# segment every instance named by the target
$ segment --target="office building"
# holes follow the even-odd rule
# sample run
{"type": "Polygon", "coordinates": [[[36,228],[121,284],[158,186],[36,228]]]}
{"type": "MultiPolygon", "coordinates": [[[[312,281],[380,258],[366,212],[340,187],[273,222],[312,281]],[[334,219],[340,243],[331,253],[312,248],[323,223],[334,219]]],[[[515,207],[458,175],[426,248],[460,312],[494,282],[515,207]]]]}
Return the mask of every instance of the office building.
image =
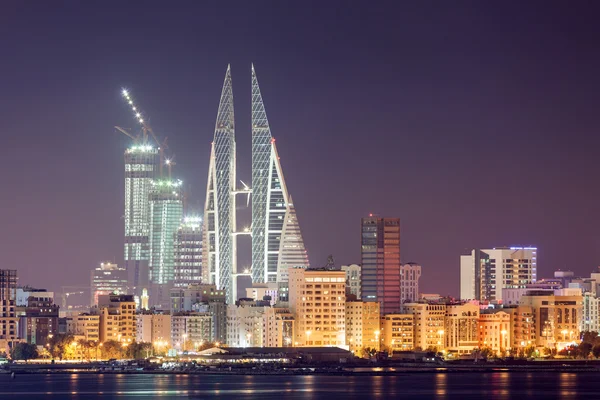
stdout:
{"type": "Polygon", "coordinates": [[[171,298],[170,310],[172,314],[177,312],[186,311],[198,311],[198,306],[212,302],[220,302],[225,303],[225,290],[216,290],[216,285],[212,284],[194,284],[184,288],[173,288],[170,292],[170,300],[171,298]]]}
{"type": "Polygon", "coordinates": [[[340,270],[292,268],[289,271],[289,307],[296,321],[295,340],[301,346],[344,346],[346,342],[345,321],[345,272],[340,270]]]}
{"type": "Polygon", "coordinates": [[[288,275],[287,270],[292,267],[309,267],[309,262],[293,202],[285,181],[275,141],[272,135],[254,66],[252,66],[252,281],[258,283],[277,282],[281,287],[283,292],[287,292],[288,275]]]}
{"type": "Polygon", "coordinates": [[[16,270],[0,269],[0,351],[4,351],[8,353],[10,351],[9,347],[12,341],[16,340],[18,335],[17,328],[16,303],[17,281],[17,274],[16,270]]]}
{"type": "Polygon", "coordinates": [[[513,333],[511,329],[511,315],[501,309],[490,309],[480,313],[479,320],[479,347],[489,349],[498,356],[507,356],[512,348],[513,338],[513,333]]]}
{"type": "Polygon", "coordinates": [[[524,289],[529,284],[536,283],[537,271],[537,249],[533,247],[509,247],[504,248],[484,249],[473,249],[470,255],[462,255],[460,263],[460,296],[462,300],[502,301],[503,289],[524,289]]]}
{"type": "Polygon", "coordinates": [[[435,349],[439,351],[445,350],[445,325],[446,305],[433,303],[405,303],[403,306],[403,314],[412,314],[414,319],[414,332],[413,339],[415,349],[424,350],[430,350],[435,349]]]}
{"type": "Polygon", "coordinates": [[[461,354],[471,354],[479,345],[478,337],[479,309],[478,304],[466,303],[464,304],[447,304],[446,308],[445,325],[444,329],[445,349],[448,353],[461,354]]]}
{"type": "Polygon", "coordinates": [[[181,224],[175,233],[174,248],[174,287],[184,287],[202,282],[202,221],[200,217],[192,216],[186,216],[181,224]]]}
{"type": "Polygon", "coordinates": [[[108,262],[102,262],[99,267],[92,270],[91,273],[91,306],[98,306],[98,295],[117,294],[127,294],[128,288],[128,274],[126,268],[119,268],[118,265],[108,262]]]}
{"type": "Polygon", "coordinates": [[[419,281],[421,274],[421,266],[415,263],[406,263],[401,265],[400,273],[401,277],[400,282],[400,296],[402,303],[413,303],[418,301],[419,297],[419,281]]]}
{"type": "Polygon", "coordinates": [[[159,152],[158,148],[148,143],[143,143],[130,146],[125,152],[125,210],[124,214],[125,228],[124,252],[125,266],[130,279],[130,285],[138,296],[141,292],[140,284],[147,287],[148,279],[150,220],[149,196],[152,186],[151,182],[156,178],[159,161],[159,152]]]}
{"type": "Polygon", "coordinates": [[[265,299],[265,297],[270,298],[270,305],[274,306],[278,300],[278,286],[276,282],[270,282],[268,283],[255,283],[250,287],[246,289],[246,298],[250,298],[256,301],[265,299]]]}
{"type": "Polygon", "coordinates": [[[340,269],[346,273],[346,284],[347,294],[350,294],[356,296],[356,299],[361,300],[361,266],[357,264],[342,265],[340,269]]]}
{"type": "Polygon", "coordinates": [[[34,288],[29,286],[22,287],[17,287],[16,296],[16,306],[26,307],[28,305],[28,301],[30,297],[34,297],[40,301],[41,301],[52,302],[54,303],[54,292],[50,292],[45,289],[34,288]]]}
{"type": "Polygon", "coordinates": [[[361,237],[362,293],[361,298],[365,301],[379,302],[382,315],[399,312],[401,303],[400,284],[401,277],[400,262],[400,220],[396,218],[383,218],[371,216],[361,220],[361,237]]]}
{"type": "Polygon", "coordinates": [[[78,315],[73,317],[72,320],[74,323],[74,335],[78,336],[85,340],[99,342],[100,340],[100,315],[86,313],[82,313],[78,315]]]}
{"type": "Polygon", "coordinates": [[[266,307],[263,316],[263,326],[262,330],[263,334],[262,343],[263,347],[290,347],[295,346],[293,342],[295,335],[294,336],[295,321],[292,313],[286,308],[266,307]]]}

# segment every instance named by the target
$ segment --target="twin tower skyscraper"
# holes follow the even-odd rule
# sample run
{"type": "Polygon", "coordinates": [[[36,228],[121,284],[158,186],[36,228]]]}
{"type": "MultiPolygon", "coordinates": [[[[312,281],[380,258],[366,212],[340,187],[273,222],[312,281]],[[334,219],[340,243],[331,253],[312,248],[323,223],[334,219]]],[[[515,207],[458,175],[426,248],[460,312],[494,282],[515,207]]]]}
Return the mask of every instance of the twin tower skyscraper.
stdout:
{"type": "Polygon", "coordinates": [[[227,69],[222,90],[211,149],[204,215],[202,282],[216,284],[218,288],[226,291],[228,303],[233,304],[237,298],[237,278],[242,275],[251,275],[253,283],[265,283],[277,287],[280,299],[285,300],[288,283],[288,267],[310,267],[292,199],[286,186],[275,142],[272,136],[256,74],[252,64],[252,114],[251,118],[252,134],[252,182],[250,187],[242,183],[239,188],[236,177],[236,149],[233,93],[230,65],[227,69]],[[252,245],[252,258],[251,271],[238,271],[237,239],[238,235],[251,235],[252,245]],[[236,197],[241,194],[251,198],[252,220],[250,229],[237,230],[236,197]]]}

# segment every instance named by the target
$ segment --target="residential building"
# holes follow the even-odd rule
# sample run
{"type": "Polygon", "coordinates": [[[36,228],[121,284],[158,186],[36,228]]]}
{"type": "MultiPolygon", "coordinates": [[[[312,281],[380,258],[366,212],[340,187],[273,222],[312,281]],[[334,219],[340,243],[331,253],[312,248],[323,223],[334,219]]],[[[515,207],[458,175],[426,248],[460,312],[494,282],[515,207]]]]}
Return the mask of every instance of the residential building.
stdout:
{"type": "Polygon", "coordinates": [[[292,268],[289,271],[289,306],[297,325],[294,342],[301,346],[342,346],[346,345],[345,328],[345,272],[340,270],[292,268]]]}
{"type": "Polygon", "coordinates": [[[231,347],[263,347],[263,341],[267,335],[264,331],[265,326],[263,320],[264,315],[270,306],[268,301],[255,301],[251,299],[240,299],[233,305],[228,305],[227,310],[227,344],[231,347]]]}
{"type": "Polygon", "coordinates": [[[246,298],[251,298],[256,301],[259,300],[264,300],[266,296],[271,299],[269,305],[274,306],[278,299],[278,286],[276,282],[270,282],[268,283],[257,283],[253,284],[250,288],[246,288],[246,298]]]}
{"type": "Polygon", "coordinates": [[[537,249],[533,247],[506,247],[490,249],[473,249],[470,255],[461,255],[460,280],[460,297],[464,300],[496,301],[502,302],[503,289],[524,289],[529,284],[536,283],[537,271],[537,249]]]}
{"type": "Polygon", "coordinates": [[[400,247],[400,220],[396,218],[383,218],[371,216],[361,220],[361,241],[362,289],[361,300],[379,302],[382,315],[399,312],[401,304],[400,282],[401,278],[400,247]]]}
{"type": "Polygon", "coordinates": [[[73,317],[73,321],[75,325],[73,334],[81,337],[86,340],[91,341],[100,342],[100,315],[96,314],[82,313],[78,315],[73,317]]]}
{"type": "Polygon", "coordinates": [[[511,347],[516,350],[523,349],[531,346],[535,346],[536,340],[536,334],[533,308],[531,306],[521,305],[511,307],[504,307],[503,310],[511,315],[511,336],[512,340],[511,347]]]}
{"type": "Polygon", "coordinates": [[[98,305],[100,317],[100,341],[103,342],[110,340],[115,340],[124,343],[130,343],[135,341],[136,337],[136,323],[135,310],[136,308],[134,299],[132,295],[114,295],[102,295],[98,296],[98,305]]]}
{"type": "Polygon", "coordinates": [[[197,284],[202,283],[202,219],[198,216],[186,216],[176,232],[174,242],[174,264],[173,268],[174,276],[174,287],[187,287],[191,284],[197,284]]]}
{"type": "Polygon", "coordinates": [[[142,287],[148,287],[149,238],[150,230],[150,214],[149,195],[152,187],[151,183],[156,177],[159,164],[159,149],[155,146],[147,142],[144,143],[136,143],[125,150],[125,204],[124,217],[125,227],[124,250],[125,268],[128,272],[130,280],[130,287],[134,290],[134,294],[140,296],[142,287]]]}
{"type": "Polygon", "coordinates": [[[479,348],[490,348],[494,353],[500,356],[507,356],[512,347],[513,339],[513,333],[511,329],[511,315],[501,309],[496,310],[490,310],[480,313],[479,322],[479,348]]]}
{"type": "Polygon", "coordinates": [[[444,334],[445,342],[445,349],[448,353],[465,354],[469,354],[479,346],[478,333],[479,313],[479,305],[471,303],[466,303],[462,304],[446,304],[446,310],[444,334]]]}
{"type": "Polygon", "coordinates": [[[193,284],[183,288],[173,288],[170,292],[170,310],[172,314],[183,311],[197,311],[196,306],[212,302],[221,302],[225,303],[225,290],[217,290],[215,284],[193,284]]]}
{"type": "Polygon", "coordinates": [[[341,270],[346,273],[346,287],[347,293],[354,295],[359,301],[361,298],[361,266],[357,264],[351,264],[347,265],[341,266],[341,270]]]}
{"type": "Polygon", "coordinates": [[[421,274],[421,265],[414,263],[406,263],[401,265],[400,270],[401,277],[400,284],[400,296],[402,303],[413,303],[418,301],[419,297],[419,281],[421,274]]]}
{"type": "Polygon", "coordinates": [[[445,336],[445,325],[446,305],[433,303],[405,303],[403,306],[403,314],[412,314],[414,317],[414,347],[421,350],[436,349],[438,352],[444,350],[445,336]]]}
{"type": "Polygon", "coordinates": [[[91,273],[91,306],[98,306],[98,295],[107,295],[112,293],[117,294],[127,294],[128,290],[128,274],[126,268],[119,268],[118,265],[108,262],[102,262],[99,267],[92,270],[91,273]]]}
{"type": "Polygon", "coordinates": [[[207,312],[179,312],[172,315],[171,320],[171,342],[174,348],[181,351],[193,351],[203,344],[214,340],[213,317],[211,313],[207,312]]]}
{"type": "Polygon", "coordinates": [[[381,342],[382,338],[381,333],[379,303],[372,302],[352,301],[346,301],[346,345],[348,345],[351,351],[358,352],[362,348],[373,348],[377,350],[381,350],[381,342]]]}
{"type": "Polygon", "coordinates": [[[392,353],[396,351],[407,351],[415,349],[414,337],[415,331],[414,320],[415,318],[413,314],[389,314],[382,317],[382,327],[381,331],[383,339],[383,345],[385,349],[389,349],[392,353]]]}
{"type": "Polygon", "coordinates": [[[265,307],[263,315],[263,326],[262,330],[263,334],[262,343],[263,347],[290,347],[294,346],[293,340],[295,336],[294,333],[295,323],[293,315],[288,308],[269,307],[265,307]]]}
{"type": "Polygon", "coordinates": [[[586,292],[588,293],[584,293],[582,300],[582,315],[580,331],[584,332],[600,332],[600,299],[590,292],[586,292]]]}
{"type": "Polygon", "coordinates": [[[28,343],[43,346],[47,344],[49,338],[54,334],[58,333],[58,327],[59,307],[53,303],[53,298],[42,291],[30,292],[26,307],[18,307],[17,314],[19,315],[18,332],[19,338],[23,339],[28,343]]]}
{"type": "Polygon", "coordinates": [[[40,302],[42,298],[47,302],[54,302],[54,292],[50,292],[45,289],[31,288],[33,287],[26,286],[22,287],[17,287],[16,294],[16,306],[19,307],[20,306],[25,307],[28,305],[28,301],[30,297],[36,297],[40,302]]]}

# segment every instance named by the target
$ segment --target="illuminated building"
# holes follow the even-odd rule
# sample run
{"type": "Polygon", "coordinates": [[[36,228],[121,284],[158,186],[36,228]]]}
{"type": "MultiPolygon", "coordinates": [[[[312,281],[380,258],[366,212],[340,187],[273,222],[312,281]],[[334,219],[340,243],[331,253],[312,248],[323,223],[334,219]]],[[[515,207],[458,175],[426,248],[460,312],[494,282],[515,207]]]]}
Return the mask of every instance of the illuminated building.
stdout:
{"type": "Polygon", "coordinates": [[[372,348],[380,350],[382,340],[380,322],[380,314],[379,303],[374,302],[348,301],[345,304],[345,320],[346,344],[350,350],[356,353],[362,348],[372,348]]]}
{"type": "Polygon", "coordinates": [[[174,287],[186,287],[191,284],[201,283],[202,279],[202,221],[200,217],[187,216],[183,219],[183,223],[180,225],[175,234],[174,249],[174,287]]]}
{"type": "Polygon", "coordinates": [[[168,308],[169,298],[169,290],[174,280],[174,263],[175,235],[181,223],[183,213],[182,184],[180,180],[161,179],[151,181],[152,188],[149,195],[150,211],[150,258],[149,263],[150,301],[151,305],[160,308],[168,308]]]}
{"type": "Polygon", "coordinates": [[[537,271],[537,247],[510,247],[512,248],[473,249],[470,255],[462,255],[460,263],[460,296],[462,300],[501,301],[503,289],[524,289],[529,284],[536,283],[537,271]]]}
{"type": "Polygon", "coordinates": [[[419,281],[421,274],[421,266],[415,263],[406,263],[401,265],[400,270],[401,279],[400,280],[400,298],[402,303],[407,302],[416,302],[419,298],[419,281]]]}
{"type": "Polygon", "coordinates": [[[445,349],[448,353],[465,354],[471,354],[479,345],[478,335],[479,331],[478,327],[480,311],[478,305],[469,303],[463,304],[446,304],[446,311],[444,332],[445,344],[445,349]]]}
{"type": "Polygon", "coordinates": [[[103,342],[110,340],[118,341],[127,344],[134,342],[136,338],[136,331],[135,302],[132,295],[100,295],[98,298],[98,306],[100,314],[100,341],[103,342]]]}
{"type": "Polygon", "coordinates": [[[289,306],[297,325],[294,342],[301,346],[345,346],[346,342],[345,321],[345,272],[340,270],[289,268],[289,306]]]}
{"type": "Polygon", "coordinates": [[[263,300],[255,301],[251,299],[240,299],[233,305],[227,305],[227,345],[233,347],[263,347],[263,341],[264,337],[263,332],[264,327],[263,318],[266,310],[270,308],[269,302],[263,300]]]}
{"type": "Polygon", "coordinates": [[[74,327],[74,335],[78,336],[85,340],[94,341],[98,342],[100,339],[100,315],[96,315],[85,313],[83,313],[73,317],[74,327]]]}
{"type": "Polygon", "coordinates": [[[263,334],[262,343],[263,347],[291,347],[293,346],[295,322],[293,315],[288,308],[266,307],[263,316],[263,326],[262,330],[263,334]]]}
{"type": "Polygon", "coordinates": [[[17,339],[17,323],[18,319],[16,315],[16,307],[17,275],[16,270],[0,269],[0,351],[3,349],[8,352],[9,343],[17,339]]]}
{"type": "Polygon", "coordinates": [[[517,349],[523,349],[531,346],[535,346],[536,340],[536,335],[534,315],[533,309],[531,306],[523,305],[512,307],[505,307],[504,310],[511,315],[512,344],[512,348],[517,349]]]}
{"type": "Polygon", "coordinates": [[[219,289],[225,290],[229,304],[233,304],[236,296],[234,285],[234,275],[237,271],[237,263],[236,242],[233,235],[236,230],[236,200],[235,196],[236,174],[236,152],[233,95],[230,67],[228,66],[221,94],[210,157],[204,216],[203,242],[203,262],[206,266],[203,270],[203,282],[216,284],[219,289]]]}
{"type": "Polygon", "coordinates": [[[217,290],[215,284],[193,284],[183,288],[177,288],[171,289],[170,294],[171,303],[170,308],[171,313],[174,313],[184,311],[198,311],[194,309],[196,305],[212,302],[220,302],[225,303],[226,298],[224,290],[217,290]]]}
{"type": "Polygon", "coordinates": [[[341,270],[346,273],[346,279],[347,293],[354,295],[357,299],[361,300],[361,266],[357,264],[353,264],[349,265],[345,265],[341,266],[341,270]]]}
{"type": "Polygon", "coordinates": [[[91,271],[91,305],[94,306],[98,304],[98,295],[105,295],[113,293],[118,294],[126,294],[128,287],[128,277],[127,270],[123,268],[119,268],[117,264],[113,264],[109,262],[100,263],[100,267],[91,271]]]}
{"type": "Polygon", "coordinates": [[[153,343],[157,347],[163,347],[167,350],[170,346],[171,340],[171,328],[172,322],[171,315],[167,313],[145,312],[136,314],[136,342],[140,343],[142,342],[153,343]]]}
{"type": "Polygon", "coordinates": [[[18,336],[23,339],[28,343],[43,346],[45,346],[50,336],[54,334],[58,333],[58,327],[59,307],[54,304],[52,295],[47,295],[45,291],[37,290],[28,297],[26,307],[17,307],[17,314],[19,318],[18,327],[18,336]]]}
{"type": "Polygon", "coordinates": [[[147,144],[130,146],[125,152],[125,211],[124,215],[125,225],[125,238],[124,251],[125,267],[128,272],[132,288],[136,289],[136,294],[142,290],[137,287],[141,284],[147,284],[150,243],[149,244],[150,226],[150,207],[148,199],[152,186],[151,182],[155,179],[159,162],[159,150],[154,146],[147,144]]]}
{"type": "Polygon", "coordinates": [[[513,341],[513,333],[511,329],[511,315],[501,309],[496,310],[487,310],[479,314],[479,347],[491,349],[497,356],[506,356],[511,349],[513,341]]]}
{"type": "Polygon", "coordinates": [[[362,292],[361,297],[363,301],[370,301],[379,302],[382,315],[399,312],[401,304],[400,283],[401,278],[400,271],[400,220],[395,218],[365,217],[361,221],[361,238],[362,292]]]}
{"type": "Polygon", "coordinates": [[[381,322],[382,327],[381,331],[383,346],[393,352],[396,351],[408,351],[414,349],[414,332],[415,328],[414,323],[414,314],[389,314],[382,317],[381,322]]]}
{"type": "Polygon", "coordinates": [[[250,287],[246,289],[246,298],[250,298],[254,300],[264,300],[265,296],[270,297],[270,305],[273,307],[278,300],[278,286],[274,281],[269,283],[255,283],[250,287]]]}
{"type": "Polygon", "coordinates": [[[521,305],[526,306],[530,306],[533,310],[533,319],[535,323],[536,341],[536,346],[556,348],[561,349],[579,338],[582,315],[583,303],[583,298],[579,289],[556,290],[557,294],[549,292],[545,290],[538,290],[532,289],[525,295],[521,297],[521,305]]]}
{"type": "Polygon", "coordinates": [[[441,352],[445,347],[445,324],[446,304],[407,303],[403,305],[403,314],[412,314],[414,317],[414,347],[423,350],[432,349],[434,348],[441,352]]]}
{"type": "Polygon", "coordinates": [[[200,346],[205,343],[214,341],[214,336],[213,317],[211,313],[205,312],[180,312],[172,315],[171,320],[171,342],[173,347],[181,351],[192,351],[196,349],[200,346]]]}
{"type": "Polygon", "coordinates": [[[283,293],[282,301],[286,301],[288,276],[287,272],[289,267],[309,267],[309,262],[298,221],[293,201],[287,190],[275,142],[272,136],[256,74],[252,65],[252,280],[256,283],[277,282],[280,286],[280,297],[283,293]]]}
{"type": "Polygon", "coordinates": [[[592,293],[588,292],[583,295],[582,302],[582,317],[581,326],[580,330],[588,332],[600,332],[600,299],[592,293]]]}

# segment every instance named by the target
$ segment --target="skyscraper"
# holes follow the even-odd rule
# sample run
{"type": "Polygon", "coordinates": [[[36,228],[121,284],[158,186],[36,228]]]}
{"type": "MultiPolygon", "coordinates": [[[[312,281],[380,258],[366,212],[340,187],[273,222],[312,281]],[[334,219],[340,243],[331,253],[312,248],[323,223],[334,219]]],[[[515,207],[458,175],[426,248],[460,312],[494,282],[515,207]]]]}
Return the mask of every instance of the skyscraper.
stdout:
{"type": "Polygon", "coordinates": [[[91,271],[91,306],[94,306],[98,304],[98,295],[107,295],[112,293],[121,294],[127,294],[128,290],[128,278],[126,269],[117,267],[119,265],[108,262],[100,263],[100,267],[96,268],[91,271]]]}
{"type": "Polygon", "coordinates": [[[484,301],[502,300],[502,289],[514,289],[525,288],[527,284],[535,283],[537,275],[537,247],[504,247],[491,249],[473,249],[470,255],[462,255],[460,263],[460,293],[461,299],[466,300],[474,299],[484,301]]]}
{"type": "Polygon", "coordinates": [[[150,227],[150,248],[149,279],[151,284],[150,297],[152,306],[169,307],[169,291],[174,279],[174,257],[175,235],[181,223],[183,212],[182,189],[182,182],[178,180],[164,179],[152,180],[152,187],[149,196],[151,222],[150,227]]]}
{"type": "Polygon", "coordinates": [[[400,220],[396,218],[383,218],[371,216],[361,219],[362,296],[362,301],[379,301],[382,315],[400,312],[401,303],[400,284],[400,220]]]}
{"type": "Polygon", "coordinates": [[[288,267],[310,267],[294,206],[286,186],[274,138],[271,136],[271,132],[254,67],[252,65],[252,280],[256,283],[277,282],[286,286],[288,281],[288,267]]]}
{"type": "Polygon", "coordinates": [[[228,303],[233,304],[236,295],[234,289],[233,274],[237,273],[236,244],[233,237],[236,227],[236,207],[235,194],[236,162],[233,94],[230,67],[228,66],[224,80],[211,149],[204,215],[203,252],[203,258],[206,266],[204,274],[207,278],[206,283],[215,283],[219,289],[223,289],[227,292],[228,303]]]}
{"type": "Polygon", "coordinates": [[[124,258],[130,281],[130,286],[139,294],[140,277],[147,279],[149,256],[150,212],[148,198],[152,187],[151,182],[156,176],[159,160],[159,150],[154,146],[147,143],[134,145],[125,150],[125,210],[124,217],[125,223],[124,258]]]}
{"type": "Polygon", "coordinates": [[[188,216],[184,218],[182,223],[175,234],[174,251],[174,287],[186,287],[191,284],[201,283],[202,279],[202,218],[195,216],[188,216]]]}
{"type": "Polygon", "coordinates": [[[17,270],[4,270],[0,269],[0,350],[8,353],[10,350],[8,347],[10,342],[17,339],[17,323],[18,319],[16,315],[17,270]]]}

